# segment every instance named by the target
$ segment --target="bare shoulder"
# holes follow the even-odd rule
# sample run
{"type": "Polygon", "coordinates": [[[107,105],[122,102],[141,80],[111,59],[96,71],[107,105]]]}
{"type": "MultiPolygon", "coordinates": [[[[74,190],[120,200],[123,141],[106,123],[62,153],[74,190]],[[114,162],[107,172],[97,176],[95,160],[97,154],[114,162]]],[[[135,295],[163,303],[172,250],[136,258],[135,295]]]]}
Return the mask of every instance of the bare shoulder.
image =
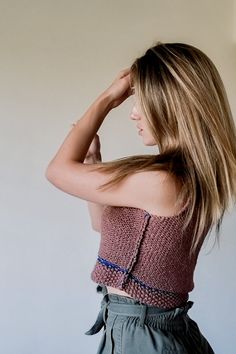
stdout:
{"type": "Polygon", "coordinates": [[[146,210],[152,214],[156,215],[169,216],[176,214],[184,206],[177,203],[178,197],[181,190],[181,186],[180,182],[169,173],[165,171],[149,171],[141,173],[136,177],[140,179],[140,186],[143,185],[143,192],[138,202],[137,200],[138,207],[146,210]]]}
{"type": "Polygon", "coordinates": [[[103,163],[97,164],[85,164],[75,162],[59,166],[54,166],[47,174],[47,179],[58,188],[63,191],[84,200],[98,204],[114,206],[123,206],[134,207],[146,210],[152,214],[167,216],[174,215],[182,207],[175,204],[179,193],[179,188],[178,184],[170,174],[164,171],[145,171],[132,173],[125,178],[113,188],[104,189],[100,189],[100,186],[105,184],[110,181],[111,175],[97,169],[98,165],[103,165],[103,163]]]}

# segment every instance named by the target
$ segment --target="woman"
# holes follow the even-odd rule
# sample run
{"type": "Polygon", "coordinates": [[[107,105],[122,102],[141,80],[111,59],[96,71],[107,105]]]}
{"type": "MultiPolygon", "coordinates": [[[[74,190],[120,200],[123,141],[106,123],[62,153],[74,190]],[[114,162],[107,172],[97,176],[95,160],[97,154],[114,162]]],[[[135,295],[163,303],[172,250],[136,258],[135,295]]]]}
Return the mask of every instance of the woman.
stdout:
{"type": "Polygon", "coordinates": [[[97,354],[178,353],[215,353],[196,323],[187,313],[194,303],[189,300],[189,293],[194,287],[193,277],[198,255],[204,240],[215,224],[218,237],[224,212],[235,204],[236,190],[236,130],[224,86],[215,65],[204,53],[195,47],[184,43],[158,43],[149,48],[143,56],[136,59],[129,68],[122,70],[113,82],[95,101],[77,122],[48,166],[46,176],[50,182],[63,191],[88,201],[94,229],[102,233],[97,260],[90,278],[99,284],[96,291],[103,291],[101,310],[95,323],[86,334],[95,334],[104,326],[103,334],[97,354]],[[145,145],[156,145],[159,151],[153,155],[130,156],[108,162],[101,162],[100,144],[97,132],[108,113],[130,96],[134,94],[135,104],[131,114],[145,145]]]}

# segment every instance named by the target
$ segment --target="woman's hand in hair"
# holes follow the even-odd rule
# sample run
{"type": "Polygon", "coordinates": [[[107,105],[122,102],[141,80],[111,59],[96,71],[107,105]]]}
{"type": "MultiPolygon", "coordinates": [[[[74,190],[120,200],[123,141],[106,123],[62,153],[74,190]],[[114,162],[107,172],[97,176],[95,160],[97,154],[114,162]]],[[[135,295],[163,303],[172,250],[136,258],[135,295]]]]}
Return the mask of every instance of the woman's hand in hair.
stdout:
{"type": "Polygon", "coordinates": [[[110,105],[111,109],[116,107],[118,106],[132,94],[132,91],[130,81],[130,68],[126,68],[128,69],[121,70],[115,79],[109,87],[103,92],[101,96],[109,97],[110,101],[111,99],[111,103],[110,105]]]}

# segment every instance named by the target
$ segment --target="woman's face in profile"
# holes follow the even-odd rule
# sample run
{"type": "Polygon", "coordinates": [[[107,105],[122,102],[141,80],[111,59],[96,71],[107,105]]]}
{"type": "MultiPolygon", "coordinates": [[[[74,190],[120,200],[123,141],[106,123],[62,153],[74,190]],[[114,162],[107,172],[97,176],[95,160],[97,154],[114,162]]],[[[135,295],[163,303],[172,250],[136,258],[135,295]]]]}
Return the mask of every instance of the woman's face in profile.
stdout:
{"type": "Polygon", "coordinates": [[[139,105],[136,96],[134,95],[136,94],[132,95],[133,101],[134,101],[132,110],[131,111],[130,118],[135,121],[136,121],[136,126],[138,130],[138,134],[143,138],[143,141],[144,145],[152,146],[157,144],[156,143],[148,126],[147,121],[145,117],[141,112],[141,110],[139,107],[139,105]]]}

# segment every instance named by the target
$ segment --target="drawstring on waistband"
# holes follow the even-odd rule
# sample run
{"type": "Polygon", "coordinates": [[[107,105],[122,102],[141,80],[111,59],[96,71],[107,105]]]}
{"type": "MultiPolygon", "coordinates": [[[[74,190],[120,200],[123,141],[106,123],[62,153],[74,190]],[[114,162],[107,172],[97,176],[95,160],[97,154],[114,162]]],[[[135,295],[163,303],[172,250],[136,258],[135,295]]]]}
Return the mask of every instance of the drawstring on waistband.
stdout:
{"type": "Polygon", "coordinates": [[[188,301],[184,306],[176,308],[172,310],[163,311],[163,312],[156,311],[155,307],[150,307],[142,303],[138,306],[131,304],[122,304],[121,309],[118,303],[111,303],[109,299],[109,295],[105,286],[97,285],[97,292],[103,292],[103,298],[101,302],[101,308],[99,312],[96,320],[93,326],[89,330],[84,333],[87,335],[92,335],[98,333],[101,329],[105,325],[107,317],[108,305],[110,305],[110,311],[117,313],[125,314],[125,309],[127,309],[127,315],[139,315],[140,317],[139,326],[143,327],[144,325],[147,314],[152,315],[160,315],[158,319],[159,326],[167,329],[180,324],[182,327],[184,324],[186,332],[188,329],[188,322],[186,316],[188,311],[193,305],[193,301],[188,301]],[[184,315],[178,318],[179,313],[184,315]]]}
{"type": "Polygon", "coordinates": [[[102,292],[104,296],[102,301],[101,304],[101,308],[99,312],[96,320],[94,324],[89,330],[84,333],[87,335],[92,335],[98,333],[105,324],[107,315],[107,308],[110,302],[108,296],[109,296],[107,292],[105,287],[101,287],[99,284],[97,287],[97,292],[102,292]]]}

